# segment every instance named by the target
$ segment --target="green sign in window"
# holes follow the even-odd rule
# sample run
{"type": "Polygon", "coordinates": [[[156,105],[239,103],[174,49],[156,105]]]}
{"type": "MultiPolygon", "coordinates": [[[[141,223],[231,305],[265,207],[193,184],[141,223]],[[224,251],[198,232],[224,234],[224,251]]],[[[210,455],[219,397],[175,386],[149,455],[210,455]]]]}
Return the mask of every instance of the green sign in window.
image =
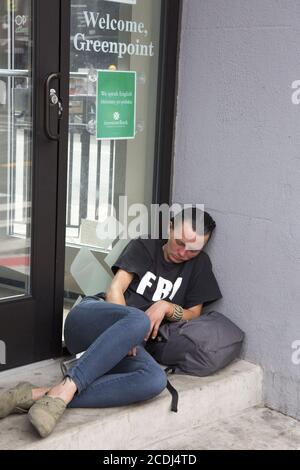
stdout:
{"type": "Polygon", "coordinates": [[[136,102],[136,72],[122,71],[114,71],[98,70],[97,95],[97,139],[131,139],[135,138],[136,102]]]}

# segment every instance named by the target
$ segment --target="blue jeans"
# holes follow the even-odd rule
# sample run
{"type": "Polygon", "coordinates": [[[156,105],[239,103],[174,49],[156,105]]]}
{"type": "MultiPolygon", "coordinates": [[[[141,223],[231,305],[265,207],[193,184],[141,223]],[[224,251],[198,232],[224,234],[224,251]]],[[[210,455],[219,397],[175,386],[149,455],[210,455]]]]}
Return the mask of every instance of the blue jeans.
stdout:
{"type": "Polygon", "coordinates": [[[64,331],[65,343],[69,351],[74,354],[85,351],[73,367],[68,370],[67,374],[75,383],[78,389],[73,399],[68,406],[76,408],[90,408],[122,406],[153,398],[164,390],[167,384],[166,374],[162,368],[144,348],[144,339],[150,328],[150,321],[148,317],[143,311],[133,307],[123,306],[93,299],[87,297],[79,304],[72,309],[66,319],[64,331]],[[137,356],[127,356],[128,352],[137,345],[137,356]]]}

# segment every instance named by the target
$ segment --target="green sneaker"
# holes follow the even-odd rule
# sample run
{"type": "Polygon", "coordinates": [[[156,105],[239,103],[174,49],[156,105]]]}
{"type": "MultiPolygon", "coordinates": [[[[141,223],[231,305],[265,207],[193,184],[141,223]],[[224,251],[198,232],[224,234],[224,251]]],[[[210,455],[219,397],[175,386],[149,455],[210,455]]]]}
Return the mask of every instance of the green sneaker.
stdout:
{"type": "Polygon", "coordinates": [[[33,389],[38,387],[28,382],[21,382],[13,388],[9,389],[5,391],[0,394],[0,419],[4,418],[12,413],[27,413],[29,409],[34,403],[32,399],[32,389],[33,389]]]}
{"type": "Polygon", "coordinates": [[[45,395],[45,396],[35,402],[35,403],[30,409],[28,415],[29,419],[32,424],[37,430],[41,437],[46,437],[52,432],[56,425],[58,421],[64,412],[66,408],[66,404],[63,400],[59,398],[55,398],[45,395]]]}

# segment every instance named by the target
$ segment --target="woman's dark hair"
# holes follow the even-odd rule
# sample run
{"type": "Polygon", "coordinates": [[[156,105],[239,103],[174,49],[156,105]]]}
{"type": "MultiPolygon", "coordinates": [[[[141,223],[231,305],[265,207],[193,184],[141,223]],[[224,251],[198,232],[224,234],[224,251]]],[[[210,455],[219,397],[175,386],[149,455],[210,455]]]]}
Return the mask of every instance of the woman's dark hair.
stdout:
{"type": "Polygon", "coordinates": [[[193,231],[197,231],[197,228],[201,227],[201,233],[197,232],[199,235],[203,235],[203,229],[205,235],[209,234],[209,239],[213,232],[216,227],[216,223],[208,212],[204,211],[197,207],[189,207],[185,208],[177,214],[171,217],[170,220],[172,229],[174,229],[175,223],[182,222],[180,223],[188,222],[191,224],[193,231]]]}

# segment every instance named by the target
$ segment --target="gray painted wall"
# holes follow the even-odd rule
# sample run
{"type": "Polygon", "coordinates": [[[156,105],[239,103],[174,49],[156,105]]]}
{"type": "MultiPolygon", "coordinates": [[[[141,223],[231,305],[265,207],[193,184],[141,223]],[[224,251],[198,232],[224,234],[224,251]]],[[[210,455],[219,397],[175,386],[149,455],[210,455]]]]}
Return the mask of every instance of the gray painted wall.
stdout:
{"type": "Polygon", "coordinates": [[[300,339],[300,107],[292,103],[292,82],[300,78],[300,0],[184,0],[179,75],[178,108],[175,148],[173,202],[190,203],[204,203],[219,225],[208,250],[224,296],[215,306],[235,321],[247,334],[243,357],[262,366],[265,372],[265,396],[267,405],[300,419],[300,364],[292,360],[292,355],[300,357],[292,347],[293,342],[300,339]]]}

